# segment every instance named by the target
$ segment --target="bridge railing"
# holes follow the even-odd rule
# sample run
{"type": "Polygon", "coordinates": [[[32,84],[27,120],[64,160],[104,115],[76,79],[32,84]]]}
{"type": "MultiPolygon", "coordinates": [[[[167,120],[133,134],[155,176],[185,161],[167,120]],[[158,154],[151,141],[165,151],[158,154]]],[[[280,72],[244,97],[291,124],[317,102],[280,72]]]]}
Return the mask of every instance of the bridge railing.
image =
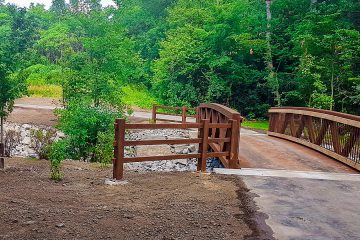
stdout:
{"type": "Polygon", "coordinates": [[[195,158],[199,159],[197,169],[206,172],[206,159],[213,157],[218,157],[226,168],[237,168],[239,165],[238,153],[240,136],[240,128],[241,118],[239,113],[219,104],[201,104],[198,108],[197,123],[187,123],[186,121],[179,124],[169,123],[158,124],[154,123],[144,124],[136,124],[126,123],[124,119],[116,119],[115,126],[114,157],[113,162],[113,177],[116,179],[123,179],[123,169],[124,163],[149,161],[170,160],[195,158]],[[125,146],[154,145],[169,145],[171,144],[199,144],[199,149],[198,153],[190,154],[178,154],[162,156],[151,156],[125,157],[125,146]],[[198,137],[190,139],[172,139],[150,140],[142,140],[130,141],[126,140],[125,135],[127,131],[135,130],[137,129],[198,129],[198,137]]]}
{"type": "Polygon", "coordinates": [[[278,137],[298,143],[314,149],[342,162],[360,171],[360,116],[353,115],[331,111],[318,109],[295,107],[281,107],[279,108],[271,108],[269,111],[269,119],[270,123],[269,128],[268,135],[278,137]]]}
{"type": "Polygon", "coordinates": [[[195,158],[199,159],[197,169],[199,171],[206,172],[206,159],[212,157],[229,157],[231,149],[228,151],[209,151],[208,145],[214,143],[218,144],[231,142],[232,138],[214,138],[208,135],[210,129],[230,129],[234,127],[235,121],[231,124],[230,123],[224,124],[214,124],[210,123],[209,119],[205,119],[198,123],[176,124],[171,123],[159,124],[134,124],[126,123],[124,119],[117,119],[115,125],[115,132],[114,153],[115,157],[113,161],[114,165],[113,172],[113,177],[118,180],[123,178],[123,169],[124,163],[166,160],[186,159],[195,158]],[[179,154],[159,156],[155,156],[125,157],[125,146],[156,145],[169,145],[172,144],[200,144],[198,153],[192,154],[179,154]],[[141,129],[187,129],[190,128],[196,128],[200,130],[199,138],[187,139],[181,139],[183,138],[176,139],[154,140],[141,140],[131,141],[125,140],[125,132],[130,130],[141,129]]]}
{"type": "Polygon", "coordinates": [[[202,103],[198,108],[198,115],[197,120],[198,122],[204,119],[209,119],[212,124],[216,123],[221,124],[228,123],[232,123],[233,127],[230,129],[210,128],[209,135],[214,138],[232,138],[231,142],[211,143],[210,142],[209,147],[214,151],[230,151],[231,153],[229,158],[223,157],[225,156],[220,156],[219,159],[226,168],[240,168],[239,152],[240,136],[240,129],[243,118],[241,117],[240,113],[234,110],[222,105],[213,103],[202,103]]]}
{"type": "Polygon", "coordinates": [[[153,105],[152,112],[152,122],[155,124],[157,120],[162,121],[173,122],[186,123],[189,117],[190,118],[196,119],[197,117],[197,108],[190,108],[185,106],[179,107],[165,106],[157,105],[153,105]],[[172,119],[164,118],[160,118],[159,115],[164,116],[172,116],[181,117],[181,120],[172,119]],[[193,114],[193,112],[196,112],[196,114],[193,114]],[[163,110],[161,111],[158,110],[163,110]]]}

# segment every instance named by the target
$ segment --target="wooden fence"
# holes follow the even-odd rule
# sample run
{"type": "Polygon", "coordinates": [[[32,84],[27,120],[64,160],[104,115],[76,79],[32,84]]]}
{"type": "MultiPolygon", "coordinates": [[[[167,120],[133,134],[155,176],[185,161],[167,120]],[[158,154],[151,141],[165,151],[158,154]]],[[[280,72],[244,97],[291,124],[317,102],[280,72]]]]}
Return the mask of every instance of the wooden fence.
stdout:
{"type": "Polygon", "coordinates": [[[219,158],[226,168],[236,168],[239,164],[238,153],[240,133],[240,125],[241,119],[240,114],[224,106],[216,104],[202,104],[198,109],[201,114],[198,117],[196,123],[186,123],[186,121],[180,124],[168,123],[158,124],[154,123],[148,124],[136,124],[126,123],[124,119],[117,119],[115,123],[115,130],[114,153],[115,157],[113,161],[113,177],[118,180],[123,178],[123,173],[124,163],[166,160],[187,159],[194,158],[198,159],[198,171],[206,172],[206,161],[208,158],[215,157],[219,158]],[[199,144],[199,149],[198,153],[188,154],[179,154],[162,156],[132,157],[125,157],[125,146],[154,145],[164,145],[175,144],[199,144]],[[197,138],[189,139],[144,140],[129,141],[125,139],[125,132],[136,129],[198,129],[199,133],[197,138]]]}
{"type": "Polygon", "coordinates": [[[286,139],[306,146],[314,149],[342,162],[360,171],[360,116],[351,115],[332,111],[307,108],[285,107],[283,108],[270,108],[269,113],[270,123],[268,135],[286,139]]]}
{"type": "Polygon", "coordinates": [[[156,123],[157,120],[161,121],[174,122],[182,123],[186,123],[188,118],[196,119],[197,117],[197,108],[190,108],[185,106],[179,107],[164,106],[158,105],[153,105],[152,112],[152,123],[156,123]],[[170,116],[181,117],[181,120],[165,118],[159,118],[158,115],[166,116],[170,116]],[[196,112],[196,114],[189,113],[189,111],[196,112]],[[160,112],[158,110],[164,110],[160,112]]]}

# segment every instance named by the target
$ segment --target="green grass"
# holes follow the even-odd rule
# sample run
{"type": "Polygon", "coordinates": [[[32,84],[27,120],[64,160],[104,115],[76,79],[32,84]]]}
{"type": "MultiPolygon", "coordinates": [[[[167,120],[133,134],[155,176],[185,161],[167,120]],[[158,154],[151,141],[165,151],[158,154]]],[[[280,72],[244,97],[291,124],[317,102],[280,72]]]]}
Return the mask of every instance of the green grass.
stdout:
{"type": "Polygon", "coordinates": [[[253,120],[255,121],[244,121],[242,124],[243,127],[246,127],[254,129],[264,130],[268,130],[269,124],[269,122],[267,121],[259,121],[253,120]]]}
{"type": "Polygon", "coordinates": [[[153,105],[153,104],[157,104],[160,102],[153,96],[152,96],[150,92],[145,88],[127,85],[123,87],[122,86],[123,95],[122,99],[124,103],[130,106],[135,106],[139,107],[143,109],[151,109],[153,105]]]}
{"type": "MultiPolygon", "coordinates": [[[[123,94],[122,101],[127,105],[134,107],[139,107],[143,109],[151,109],[154,104],[159,104],[159,101],[153,96],[151,94],[145,87],[140,87],[128,85],[122,87],[123,94]]],[[[62,87],[57,85],[52,85],[48,84],[46,85],[29,85],[28,89],[30,96],[35,97],[41,97],[62,98],[62,87]]]]}
{"type": "Polygon", "coordinates": [[[31,97],[42,97],[57,98],[61,98],[62,96],[62,87],[57,85],[31,85],[28,87],[28,91],[31,97]]]}

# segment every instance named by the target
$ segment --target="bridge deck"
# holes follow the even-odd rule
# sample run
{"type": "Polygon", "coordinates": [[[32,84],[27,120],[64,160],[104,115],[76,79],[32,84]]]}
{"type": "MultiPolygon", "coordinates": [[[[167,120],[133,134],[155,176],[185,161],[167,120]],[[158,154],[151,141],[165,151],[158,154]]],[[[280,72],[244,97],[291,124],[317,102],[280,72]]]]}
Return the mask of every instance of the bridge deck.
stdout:
{"type": "Polygon", "coordinates": [[[254,131],[242,128],[241,130],[240,149],[239,153],[241,161],[241,167],[248,168],[284,169],[288,170],[311,171],[335,172],[342,173],[357,173],[359,172],[333,159],[313,150],[301,145],[277,138],[268,136],[265,134],[260,134],[254,131]]]}

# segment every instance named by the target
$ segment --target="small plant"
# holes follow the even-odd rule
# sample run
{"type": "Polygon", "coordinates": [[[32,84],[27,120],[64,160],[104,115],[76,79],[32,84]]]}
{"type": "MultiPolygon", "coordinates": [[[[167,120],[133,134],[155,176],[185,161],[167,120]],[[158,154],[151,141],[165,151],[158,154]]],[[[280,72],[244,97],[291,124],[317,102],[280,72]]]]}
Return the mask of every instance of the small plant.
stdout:
{"type": "Polygon", "coordinates": [[[11,157],[11,153],[14,148],[20,143],[20,139],[21,137],[20,133],[15,131],[16,130],[9,130],[5,132],[4,143],[4,156],[9,157],[11,157]]]}
{"type": "Polygon", "coordinates": [[[50,146],[53,142],[56,135],[56,131],[53,129],[48,130],[42,129],[34,130],[33,128],[31,131],[31,141],[34,149],[36,153],[39,157],[39,159],[47,159],[49,158],[50,146]]]}
{"type": "Polygon", "coordinates": [[[113,154],[113,148],[114,134],[110,132],[100,132],[98,135],[98,143],[96,144],[94,152],[95,156],[95,161],[101,163],[101,166],[105,167],[108,164],[112,162],[113,154]]]}
{"type": "Polygon", "coordinates": [[[61,172],[61,163],[67,156],[66,151],[67,153],[68,143],[66,140],[60,140],[60,141],[53,143],[50,148],[49,154],[51,166],[51,179],[55,181],[61,181],[63,177],[62,173],[61,172]]]}

